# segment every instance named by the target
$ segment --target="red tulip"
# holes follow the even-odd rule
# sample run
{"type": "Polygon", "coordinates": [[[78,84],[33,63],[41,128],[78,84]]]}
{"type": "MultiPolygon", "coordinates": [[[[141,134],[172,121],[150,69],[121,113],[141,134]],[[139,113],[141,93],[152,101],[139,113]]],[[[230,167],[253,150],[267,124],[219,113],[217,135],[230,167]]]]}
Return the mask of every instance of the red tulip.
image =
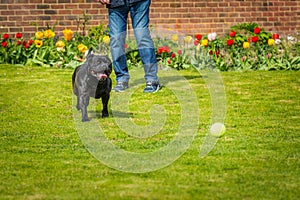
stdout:
{"type": "Polygon", "coordinates": [[[231,31],[229,35],[231,36],[229,37],[235,37],[236,33],[235,31],[231,31]]]}
{"type": "Polygon", "coordinates": [[[232,46],[234,44],[234,40],[232,39],[231,39],[227,40],[227,42],[228,46],[232,46]]]}
{"type": "Polygon", "coordinates": [[[27,49],[30,47],[29,43],[25,43],[27,44],[23,44],[24,48],[27,49]]]}
{"type": "Polygon", "coordinates": [[[260,32],[260,28],[256,27],[255,29],[254,27],[254,32],[255,34],[259,34],[260,32]]]}
{"type": "Polygon", "coordinates": [[[4,34],[3,37],[4,40],[7,40],[9,38],[9,34],[4,34]]]}
{"type": "Polygon", "coordinates": [[[200,34],[196,34],[195,36],[198,41],[200,41],[202,39],[202,35],[200,34]]]}
{"type": "Polygon", "coordinates": [[[255,43],[259,40],[258,36],[253,36],[251,40],[253,40],[251,41],[255,43]]]}
{"type": "Polygon", "coordinates": [[[196,39],[194,42],[194,45],[197,46],[199,45],[199,40],[196,39]]]}
{"type": "Polygon", "coordinates": [[[161,46],[163,47],[158,47],[158,54],[165,53],[170,53],[170,48],[167,46],[161,46]]]}
{"type": "Polygon", "coordinates": [[[22,33],[17,33],[16,36],[16,38],[22,38],[22,33]]]}
{"type": "Polygon", "coordinates": [[[4,41],[3,43],[2,41],[2,45],[1,43],[2,47],[6,47],[8,43],[4,41]]]}
{"type": "Polygon", "coordinates": [[[275,39],[273,40],[279,39],[279,34],[275,33],[277,34],[273,34],[272,38],[275,39]]]}

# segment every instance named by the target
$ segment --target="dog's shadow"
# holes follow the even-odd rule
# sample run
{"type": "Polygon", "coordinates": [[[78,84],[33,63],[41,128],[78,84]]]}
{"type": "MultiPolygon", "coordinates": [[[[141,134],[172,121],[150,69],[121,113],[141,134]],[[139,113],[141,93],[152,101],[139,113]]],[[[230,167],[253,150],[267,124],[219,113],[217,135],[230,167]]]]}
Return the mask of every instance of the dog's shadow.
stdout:
{"type": "MultiPolygon", "coordinates": [[[[113,110],[115,111],[110,111],[109,113],[109,117],[118,118],[131,118],[133,115],[133,113],[124,112],[120,111],[117,111],[113,110]]],[[[92,110],[87,112],[90,114],[90,118],[92,119],[93,118],[100,119],[102,118],[102,114],[100,109],[99,111],[98,109],[96,110],[92,110]]]]}
{"type": "MultiPolygon", "coordinates": [[[[189,80],[197,78],[202,78],[204,77],[200,75],[198,76],[175,76],[169,75],[171,76],[167,76],[161,77],[160,81],[161,85],[161,88],[168,87],[168,84],[172,82],[178,81],[182,81],[184,79],[189,80]]],[[[129,112],[125,112],[116,110],[110,110],[109,113],[109,117],[116,118],[131,118],[133,117],[133,113],[129,112]]],[[[95,110],[91,110],[89,111],[90,115],[90,118],[94,118],[101,119],[102,117],[101,109],[97,109],[95,110]]],[[[140,78],[135,80],[130,83],[130,87],[134,88],[143,84],[145,84],[145,80],[144,78],[140,78]]]]}

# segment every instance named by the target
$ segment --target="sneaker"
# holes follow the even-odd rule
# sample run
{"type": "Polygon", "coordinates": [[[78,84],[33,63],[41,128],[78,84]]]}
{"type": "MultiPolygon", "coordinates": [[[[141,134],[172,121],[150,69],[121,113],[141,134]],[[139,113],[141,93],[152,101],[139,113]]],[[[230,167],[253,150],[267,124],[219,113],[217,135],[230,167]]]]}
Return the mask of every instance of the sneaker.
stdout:
{"type": "Polygon", "coordinates": [[[113,90],[116,92],[124,92],[127,88],[128,90],[128,82],[117,82],[117,84],[114,88],[113,90]]]}
{"type": "Polygon", "coordinates": [[[148,82],[147,81],[146,86],[144,90],[144,93],[154,93],[158,91],[161,87],[159,83],[155,82],[148,82]]]}

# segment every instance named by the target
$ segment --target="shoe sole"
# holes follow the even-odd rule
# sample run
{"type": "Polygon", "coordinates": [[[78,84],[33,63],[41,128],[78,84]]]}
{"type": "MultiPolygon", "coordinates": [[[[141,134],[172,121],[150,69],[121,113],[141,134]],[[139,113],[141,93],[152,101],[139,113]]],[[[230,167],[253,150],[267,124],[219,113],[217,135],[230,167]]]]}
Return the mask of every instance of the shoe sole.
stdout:
{"type": "Polygon", "coordinates": [[[156,90],[152,91],[144,91],[144,93],[154,93],[158,92],[161,88],[161,86],[159,85],[156,90]]]}
{"type": "Polygon", "coordinates": [[[119,92],[125,92],[126,89],[122,90],[115,90],[115,89],[112,91],[119,92]]]}

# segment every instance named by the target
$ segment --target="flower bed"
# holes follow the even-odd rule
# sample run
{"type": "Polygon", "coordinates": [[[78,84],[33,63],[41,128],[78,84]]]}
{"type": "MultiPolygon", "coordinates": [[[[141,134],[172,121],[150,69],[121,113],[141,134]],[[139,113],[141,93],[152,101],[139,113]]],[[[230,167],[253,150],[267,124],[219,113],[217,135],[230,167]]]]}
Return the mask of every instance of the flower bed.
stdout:
{"type": "MultiPolygon", "coordinates": [[[[57,34],[51,29],[46,30],[36,32],[34,36],[28,40],[24,39],[22,33],[17,33],[15,37],[11,37],[7,34],[2,34],[2,43],[0,47],[0,64],[3,63],[27,65],[36,65],[63,68],[70,67],[74,68],[80,64],[84,59],[84,53],[90,48],[96,48],[99,43],[109,44],[109,37],[99,30],[102,35],[95,35],[93,31],[95,29],[90,29],[91,33],[87,37],[68,29],[62,31],[61,35],[57,34]]],[[[102,25],[100,29],[103,29],[102,25]]]]}
{"type": "Polygon", "coordinates": [[[231,27],[231,31],[227,35],[220,37],[215,33],[211,33],[207,35],[196,34],[194,37],[188,36],[179,37],[175,33],[167,38],[162,38],[163,42],[159,41],[160,46],[157,52],[161,62],[167,65],[180,70],[181,69],[188,68],[192,66],[199,69],[212,68],[216,68],[222,71],[235,70],[300,70],[300,44],[299,35],[280,36],[279,34],[266,32],[255,23],[246,23],[231,27]]]}
{"type": "MultiPolygon", "coordinates": [[[[267,32],[254,23],[245,23],[231,27],[231,31],[226,35],[220,38],[216,33],[212,33],[205,35],[197,34],[194,36],[184,36],[175,33],[165,34],[162,36],[153,38],[156,48],[156,53],[159,63],[179,70],[194,67],[199,69],[212,68],[216,68],[222,71],[235,70],[300,70],[300,46],[299,35],[280,36],[279,34],[267,32]]],[[[84,36],[66,28],[62,33],[56,33],[51,29],[36,32],[34,36],[28,40],[24,39],[22,33],[18,33],[13,37],[7,34],[1,34],[0,59],[0,64],[5,63],[27,65],[35,65],[56,67],[63,68],[70,67],[74,68],[84,60],[84,54],[88,48],[92,48],[96,49],[100,44],[102,49],[108,50],[110,40],[105,26],[101,25],[90,29],[88,35],[84,36]]],[[[125,46],[127,59],[129,67],[141,66],[141,61],[135,44],[132,40],[128,40],[125,46]]]]}

